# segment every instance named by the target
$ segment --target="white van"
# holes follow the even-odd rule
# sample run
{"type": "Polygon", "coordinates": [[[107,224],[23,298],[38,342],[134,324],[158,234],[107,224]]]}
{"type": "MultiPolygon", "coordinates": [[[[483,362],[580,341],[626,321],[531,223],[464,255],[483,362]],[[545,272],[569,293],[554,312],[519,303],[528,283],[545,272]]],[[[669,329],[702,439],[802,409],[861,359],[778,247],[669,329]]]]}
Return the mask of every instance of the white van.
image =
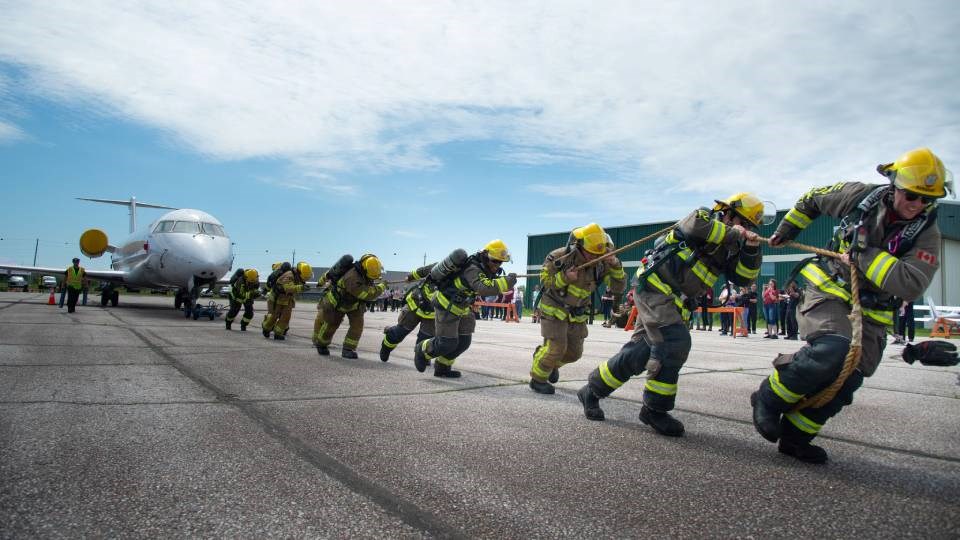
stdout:
{"type": "Polygon", "coordinates": [[[53,276],[46,275],[48,276],[42,276],[41,280],[41,284],[43,288],[53,288],[57,287],[57,279],[53,276]]]}
{"type": "Polygon", "coordinates": [[[8,277],[7,286],[7,290],[11,291],[16,290],[27,291],[27,282],[25,277],[16,275],[12,275],[8,277]]]}

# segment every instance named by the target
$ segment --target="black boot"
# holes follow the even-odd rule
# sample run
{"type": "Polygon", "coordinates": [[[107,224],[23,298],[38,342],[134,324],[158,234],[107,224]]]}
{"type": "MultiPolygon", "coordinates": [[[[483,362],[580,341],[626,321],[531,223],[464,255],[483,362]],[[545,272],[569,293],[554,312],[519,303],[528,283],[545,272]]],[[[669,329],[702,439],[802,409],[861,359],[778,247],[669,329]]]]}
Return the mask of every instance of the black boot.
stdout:
{"type": "Polygon", "coordinates": [[[329,356],[330,352],[327,346],[319,344],[315,344],[315,346],[319,355],[324,356],[329,356]]]}
{"type": "Polygon", "coordinates": [[[578,398],[583,406],[585,417],[590,420],[601,421],[605,419],[604,411],[600,407],[600,398],[590,389],[589,385],[584,385],[577,393],[578,398]]]}
{"type": "Polygon", "coordinates": [[[225,326],[226,330],[231,330],[232,323],[233,322],[228,320],[226,321],[225,322],[225,326]]]}
{"type": "Polygon", "coordinates": [[[790,456],[807,463],[818,464],[822,464],[828,462],[828,456],[826,451],[820,447],[810,443],[816,436],[802,431],[795,426],[785,417],[782,419],[782,435],[778,447],[779,452],[790,456]]]}
{"type": "Polygon", "coordinates": [[[461,372],[457,370],[453,370],[450,366],[437,362],[434,366],[434,376],[437,377],[453,378],[457,378],[461,377],[461,372]]]}
{"type": "MultiPolygon", "coordinates": [[[[423,342],[415,347],[415,355],[414,360],[415,366],[418,372],[425,372],[426,368],[429,364],[429,360],[426,358],[426,354],[423,349],[423,342]]],[[[442,365],[438,363],[437,366],[442,365]]]]}
{"type": "Polygon", "coordinates": [[[559,370],[558,368],[554,368],[549,376],[548,381],[551,383],[557,383],[559,379],[559,370]]]}
{"type": "Polygon", "coordinates": [[[263,328],[262,333],[265,338],[269,338],[271,333],[271,331],[263,328]]]}
{"type": "Polygon", "coordinates": [[[245,332],[247,328],[247,324],[242,322],[241,323],[240,330],[245,332]]]}
{"type": "Polygon", "coordinates": [[[274,333],[274,339],[277,340],[285,340],[285,334],[278,334],[274,333]]]}
{"type": "Polygon", "coordinates": [[[555,389],[553,385],[548,382],[539,382],[533,379],[531,379],[529,383],[529,387],[534,391],[541,394],[549,395],[555,393],[555,389]]]}
{"type": "Polygon", "coordinates": [[[641,410],[639,417],[640,421],[651,426],[654,430],[663,435],[676,437],[681,436],[684,432],[684,427],[682,423],[674,418],[669,413],[654,410],[644,405],[641,410]]]}
{"type": "Polygon", "coordinates": [[[781,437],[781,415],[788,410],[790,405],[777,398],[769,386],[769,380],[765,379],[761,384],[759,390],[751,394],[750,400],[753,411],[753,423],[758,433],[770,442],[775,442],[781,437]]]}
{"type": "Polygon", "coordinates": [[[349,349],[342,349],[341,357],[345,359],[357,359],[358,355],[355,350],[349,349]]]}

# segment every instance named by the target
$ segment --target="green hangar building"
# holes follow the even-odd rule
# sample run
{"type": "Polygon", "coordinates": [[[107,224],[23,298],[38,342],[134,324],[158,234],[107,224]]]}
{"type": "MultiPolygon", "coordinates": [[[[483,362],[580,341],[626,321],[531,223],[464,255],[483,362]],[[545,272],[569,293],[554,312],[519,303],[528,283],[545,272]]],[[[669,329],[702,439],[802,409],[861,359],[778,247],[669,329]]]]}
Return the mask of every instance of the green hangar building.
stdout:
{"type": "MultiPolygon", "coordinates": [[[[925,295],[930,296],[937,305],[960,306],[960,202],[942,199],[938,205],[938,223],[942,236],[939,257],[940,267],[925,295]]],[[[782,288],[797,262],[813,254],[790,248],[774,249],[764,244],[762,248],[763,260],[758,287],[773,277],[782,288]]],[[[527,254],[527,273],[538,273],[547,254],[551,251],[566,244],[570,231],[552,233],[528,235],[527,254]]],[[[617,246],[623,246],[670,226],[673,221],[605,228],[617,246]]],[[[826,247],[839,221],[828,216],[821,216],[798,236],[796,242],[818,247],[826,247]]],[[[652,240],[621,253],[619,257],[631,281],[645,252],[653,247],[652,240]]],[[[525,305],[529,307],[533,303],[532,293],[540,283],[539,277],[531,277],[527,279],[525,305]]],[[[789,209],[778,211],[776,222],[761,227],[760,234],[765,237],[769,237],[789,209]]],[[[717,281],[717,292],[723,284],[722,280],[717,281]]],[[[927,304],[926,300],[918,299],[917,304],[927,304]]]]}

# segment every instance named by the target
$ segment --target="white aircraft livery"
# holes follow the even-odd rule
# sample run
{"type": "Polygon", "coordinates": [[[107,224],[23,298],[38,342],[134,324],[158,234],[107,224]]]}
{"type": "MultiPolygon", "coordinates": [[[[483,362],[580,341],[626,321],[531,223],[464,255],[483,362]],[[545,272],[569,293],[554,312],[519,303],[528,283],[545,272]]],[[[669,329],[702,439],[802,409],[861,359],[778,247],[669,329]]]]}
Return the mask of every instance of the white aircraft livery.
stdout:
{"type": "MultiPolygon", "coordinates": [[[[148,288],[176,288],[175,308],[189,307],[196,301],[201,286],[211,286],[221,280],[232,269],[233,259],[230,239],[221,222],[208,213],[194,209],[174,209],[153,222],[145,229],[136,232],[136,206],[155,208],[171,208],[163,206],[137,202],[133,197],[129,201],[102,199],[80,199],[97,202],[124,205],[130,208],[131,235],[118,244],[112,245],[104,232],[98,229],[88,229],[80,237],[80,251],[88,257],[95,258],[107,252],[111,254],[111,270],[87,270],[88,278],[110,282],[101,293],[101,304],[118,305],[118,294],[113,285],[120,284],[148,288]]],[[[61,275],[67,264],[62,268],[55,268],[1,265],[9,270],[61,275]]]]}

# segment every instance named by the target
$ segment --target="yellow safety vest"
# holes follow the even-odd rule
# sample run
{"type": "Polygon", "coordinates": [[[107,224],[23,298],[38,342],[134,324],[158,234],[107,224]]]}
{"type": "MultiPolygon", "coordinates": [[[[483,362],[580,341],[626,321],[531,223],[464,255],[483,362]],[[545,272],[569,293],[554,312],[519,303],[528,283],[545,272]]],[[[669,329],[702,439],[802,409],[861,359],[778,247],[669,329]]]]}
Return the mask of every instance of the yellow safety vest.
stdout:
{"type": "Polygon", "coordinates": [[[82,289],[82,280],[85,273],[84,269],[81,267],[76,268],[69,266],[66,272],[66,278],[67,286],[74,289],[82,289]]]}

